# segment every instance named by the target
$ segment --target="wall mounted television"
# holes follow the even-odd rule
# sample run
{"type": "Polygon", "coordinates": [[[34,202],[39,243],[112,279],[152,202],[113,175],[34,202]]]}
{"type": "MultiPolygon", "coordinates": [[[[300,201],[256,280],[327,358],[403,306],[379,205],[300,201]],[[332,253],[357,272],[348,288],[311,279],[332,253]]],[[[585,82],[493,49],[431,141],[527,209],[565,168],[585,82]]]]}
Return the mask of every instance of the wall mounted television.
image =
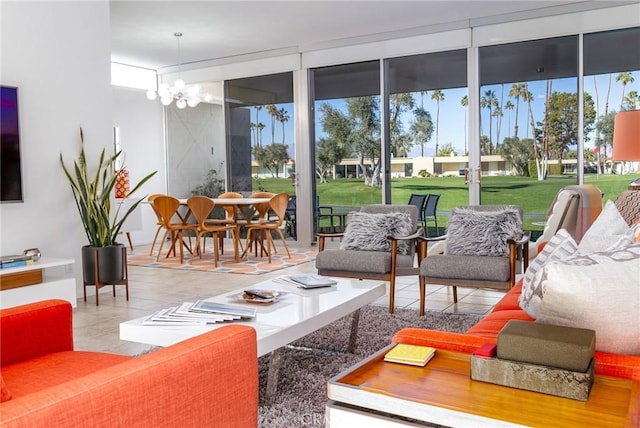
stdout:
{"type": "Polygon", "coordinates": [[[18,87],[0,86],[0,144],[1,148],[0,153],[0,202],[23,202],[22,172],[20,146],[18,99],[18,87]]]}

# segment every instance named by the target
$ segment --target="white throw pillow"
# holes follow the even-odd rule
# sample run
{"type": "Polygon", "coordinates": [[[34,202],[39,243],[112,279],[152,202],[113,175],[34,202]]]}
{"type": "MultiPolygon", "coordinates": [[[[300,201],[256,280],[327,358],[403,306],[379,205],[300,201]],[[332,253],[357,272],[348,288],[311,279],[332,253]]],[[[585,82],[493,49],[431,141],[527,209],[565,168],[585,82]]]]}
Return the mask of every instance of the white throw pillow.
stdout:
{"type": "Polygon", "coordinates": [[[522,292],[519,298],[519,305],[528,315],[534,318],[538,317],[539,310],[544,291],[542,286],[543,276],[543,270],[545,265],[555,260],[562,260],[574,254],[577,248],[577,244],[569,233],[564,229],[560,229],[545,246],[541,252],[530,263],[524,275],[523,282],[522,292]]]}
{"type": "Polygon", "coordinates": [[[578,252],[584,254],[603,251],[615,244],[620,238],[630,230],[630,228],[619,212],[615,204],[609,200],[600,214],[585,233],[578,246],[578,252]]]}
{"type": "MultiPolygon", "coordinates": [[[[557,261],[545,267],[546,277],[543,286],[545,290],[537,322],[591,329],[596,330],[596,350],[614,353],[640,355],[640,245],[635,245],[610,254],[598,253],[587,256],[589,264],[565,264],[557,261]]],[[[579,259],[585,256],[575,256],[579,259]]]]}

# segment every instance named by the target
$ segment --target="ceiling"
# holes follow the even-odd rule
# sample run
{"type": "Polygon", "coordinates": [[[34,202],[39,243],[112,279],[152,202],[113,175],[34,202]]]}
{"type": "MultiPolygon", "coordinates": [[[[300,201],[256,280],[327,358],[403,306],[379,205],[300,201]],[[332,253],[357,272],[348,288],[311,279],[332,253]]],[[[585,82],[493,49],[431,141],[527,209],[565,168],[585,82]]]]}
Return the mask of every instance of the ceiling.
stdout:
{"type": "Polygon", "coordinates": [[[238,1],[112,1],[110,3],[112,61],[157,70],[174,67],[180,63],[187,69],[202,61],[231,61],[239,55],[270,55],[301,52],[364,42],[368,42],[478,25],[606,7],[625,2],[568,0],[560,1],[440,1],[433,0],[411,1],[238,1]],[[179,55],[175,32],[182,32],[179,55]]]}

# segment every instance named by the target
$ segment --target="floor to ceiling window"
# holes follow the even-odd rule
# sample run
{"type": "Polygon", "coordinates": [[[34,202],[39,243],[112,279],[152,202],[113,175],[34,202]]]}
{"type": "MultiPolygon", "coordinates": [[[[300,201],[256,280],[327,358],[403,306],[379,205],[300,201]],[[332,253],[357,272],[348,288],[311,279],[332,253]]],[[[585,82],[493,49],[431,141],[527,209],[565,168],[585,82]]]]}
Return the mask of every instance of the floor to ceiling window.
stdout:
{"type": "Polygon", "coordinates": [[[295,177],[295,151],[293,125],[293,77],[291,72],[238,79],[225,81],[225,105],[227,117],[227,148],[229,164],[228,171],[228,189],[247,194],[258,191],[267,191],[275,193],[295,194],[295,186],[291,185],[295,177]]]}
{"type": "MultiPolygon", "coordinates": [[[[388,59],[389,124],[391,164],[391,199],[393,203],[406,204],[412,194],[439,194],[443,206],[449,206],[459,198],[466,200],[468,196],[464,183],[464,170],[468,163],[467,120],[467,49],[456,50],[394,58],[388,59]],[[433,176],[445,176],[440,180],[433,180],[433,176]]],[[[447,223],[440,221],[442,226],[447,223]]]]}
{"type": "Polygon", "coordinates": [[[366,62],[312,69],[311,73],[313,97],[311,101],[314,114],[313,132],[316,136],[311,140],[315,146],[315,185],[317,223],[317,227],[324,229],[332,227],[332,223],[341,221],[338,214],[366,204],[381,203],[381,191],[380,102],[380,61],[366,62]],[[337,214],[332,217],[326,214],[337,214]]]}
{"type": "MultiPolygon", "coordinates": [[[[577,183],[576,166],[576,155],[578,148],[578,104],[577,89],[578,43],[577,36],[553,38],[483,47],[479,49],[480,102],[481,198],[481,204],[517,204],[524,208],[526,228],[541,228],[540,221],[544,219],[551,200],[536,198],[537,194],[552,194],[564,186],[577,183]],[[522,198],[515,197],[513,189],[526,187],[531,190],[522,198]],[[546,192],[535,191],[544,187],[546,192]]],[[[585,115],[584,128],[586,133],[594,126],[593,104],[589,95],[585,93],[585,115]]]]}
{"type": "MultiPolygon", "coordinates": [[[[612,162],[612,150],[613,126],[615,114],[620,111],[640,108],[640,27],[626,29],[584,34],[584,84],[585,92],[589,93],[594,101],[595,111],[595,124],[588,137],[588,144],[584,149],[585,165],[585,182],[594,184],[599,187],[604,194],[604,199],[613,199],[626,188],[627,180],[618,180],[617,176],[628,173],[631,169],[631,163],[612,162]]],[[[629,174],[628,183],[636,178],[638,174],[629,174]]]]}

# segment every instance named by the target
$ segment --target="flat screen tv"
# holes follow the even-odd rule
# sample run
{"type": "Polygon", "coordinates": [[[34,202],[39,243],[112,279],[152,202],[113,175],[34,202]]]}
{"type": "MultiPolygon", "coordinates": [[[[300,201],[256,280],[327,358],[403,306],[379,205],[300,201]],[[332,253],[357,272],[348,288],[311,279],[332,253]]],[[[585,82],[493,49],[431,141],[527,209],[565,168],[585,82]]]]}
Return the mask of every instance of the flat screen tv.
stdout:
{"type": "Polygon", "coordinates": [[[0,202],[22,202],[23,200],[19,125],[18,96],[18,87],[0,86],[0,143],[1,147],[0,156],[0,202]]]}

